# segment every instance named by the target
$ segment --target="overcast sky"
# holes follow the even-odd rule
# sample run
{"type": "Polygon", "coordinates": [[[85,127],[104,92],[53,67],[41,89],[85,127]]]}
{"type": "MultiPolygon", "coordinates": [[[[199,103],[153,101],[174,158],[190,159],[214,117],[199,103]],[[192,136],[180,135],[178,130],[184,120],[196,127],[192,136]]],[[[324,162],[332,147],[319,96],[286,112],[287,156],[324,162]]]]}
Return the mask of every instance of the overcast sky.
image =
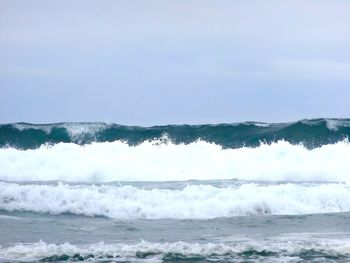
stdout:
{"type": "Polygon", "coordinates": [[[214,123],[248,121],[277,122],[319,117],[350,117],[350,0],[251,1],[213,0],[139,1],[129,0],[121,1],[87,0],[64,1],[0,0],[0,123],[21,121],[39,123],[70,121],[103,121],[135,125],[147,125],[177,123],[214,123]]]}

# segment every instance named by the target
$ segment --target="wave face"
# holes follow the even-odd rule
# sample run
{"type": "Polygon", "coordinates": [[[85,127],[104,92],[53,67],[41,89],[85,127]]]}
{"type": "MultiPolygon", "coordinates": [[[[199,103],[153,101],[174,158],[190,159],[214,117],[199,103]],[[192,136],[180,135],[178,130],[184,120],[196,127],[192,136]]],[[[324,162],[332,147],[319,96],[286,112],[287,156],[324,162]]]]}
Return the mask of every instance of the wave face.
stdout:
{"type": "Polygon", "coordinates": [[[0,147],[14,147],[20,149],[32,149],[37,148],[44,144],[54,144],[62,142],[69,143],[74,143],[82,145],[94,142],[102,142],[123,141],[130,145],[137,145],[146,141],[163,140],[170,141],[175,144],[189,144],[199,140],[217,144],[224,148],[257,147],[263,142],[268,144],[282,140],[295,144],[301,143],[307,148],[312,149],[327,144],[332,144],[343,140],[349,137],[350,133],[350,119],[313,119],[289,123],[276,123],[274,124],[251,122],[229,124],[207,125],[174,125],[147,127],[126,126],[114,124],[100,123],[68,123],[42,124],[38,125],[25,123],[7,124],[0,125],[0,147]]]}
{"type": "Polygon", "coordinates": [[[317,184],[313,185],[291,184],[264,185],[254,184],[233,185],[220,188],[209,185],[197,185],[187,186],[182,189],[142,189],[131,186],[121,186],[69,185],[65,184],[51,185],[23,185],[0,182],[0,209],[7,211],[28,211],[40,213],[59,214],[73,214],[89,216],[100,216],[117,219],[159,219],[163,218],[186,219],[211,219],[221,217],[261,215],[292,215],[326,213],[343,212],[350,211],[350,188],[343,184],[317,184]]]}

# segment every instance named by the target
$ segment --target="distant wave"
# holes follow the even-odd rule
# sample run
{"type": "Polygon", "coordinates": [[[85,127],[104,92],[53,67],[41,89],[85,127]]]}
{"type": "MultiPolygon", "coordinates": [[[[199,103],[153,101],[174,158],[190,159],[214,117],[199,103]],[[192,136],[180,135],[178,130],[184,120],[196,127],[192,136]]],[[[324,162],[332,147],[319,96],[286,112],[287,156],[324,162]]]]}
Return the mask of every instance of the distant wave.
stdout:
{"type": "Polygon", "coordinates": [[[113,142],[94,143],[82,146],[72,143],[61,143],[50,146],[44,146],[31,150],[20,150],[13,148],[0,148],[0,180],[11,181],[49,181],[53,180],[75,182],[147,181],[215,180],[222,179],[289,181],[325,181],[350,183],[350,167],[349,163],[350,149],[350,142],[344,141],[309,150],[301,145],[294,145],[284,141],[280,141],[270,144],[264,144],[255,148],[223,149],[218,145],[202,141],[186,144],[162,143],[158,141],[144,142],[136,146],[131,146],[120,141],[113,142]]]}
{"type": "Polygon", "coordinates": [[[41,213],[59,214],[68,213],[89,216],[101,216],[118,219],[137,219],[141,218],[148,219],[173,218],[178,219],[208,219],[222,217],[257,215],[292,215],[343,212],[350,211],[350,187],[343,184],[316,184],[312,185],[292,184],[262,185],[252,183],[235,186],[234,185],[221,188],[208,185],[196,185],[188,186],[182,189],[142,189],[131,186],[119,186],[69,185],[65,184],[51,185],[23,185],[11,183],[0,182],[0,209],[8,211],[29,211],[41,213]]]}
{"type": "Polygon", "coordinates": [[[70,143],[74,143],[82,145],[94,142],[102,142],[123,141],[131,145],[137,145],[143,142],[158,140],[169,141],[175,144],[183,143],[188,144],[200,140],[217,144],[225,148],[255,147],[261,145],[261,143],[270,143],[284,140],[294,144],[303,143],[305,147],[310,149],[318,147],[322,145],[335,143],[343,140],[349,137],[350,133],[350,119],[313,119],[287,123],[267,123],[249,122],[228,124],[206,125],[172,125],[148,127],[126,126],[114,124],[100,123],[65,123],[43,124],[32,124],[26,123],[4,124],[0,125],[0,147],[13,147],[21,149],[32,149],[37,148],[44,144],[55,144],[61,142],[70,143]]]}
{"type": "Polygon", "coordinates": [[[206,243],[202,244],[196,243],[179,242],[169,243],[153,243],[142,241],[136,244],[110,244],[100,243],[88,245],[73,245],[68,243],[60,244],[48,244],[42,241],[30,244],[18,244],[6,247],[0,247],[0,260],[9,261],[33,262],[34,261],[46,262],[99,261],[109,261],[116,260],[119,262],[133,262],[143,260],[150,262],[204,261],[217,262],[244,262],[253,260],[275,262],[322,262],[327,262],[331,259],[338,262],[347,262],[349,258],[350,250],[347,242],[328,240],[322,242],[311,240],[306,241],[292,240],[273,241],[267,240],[258,242],[254,241],[236,242],[231,244],[217,243],[206,243]]]}

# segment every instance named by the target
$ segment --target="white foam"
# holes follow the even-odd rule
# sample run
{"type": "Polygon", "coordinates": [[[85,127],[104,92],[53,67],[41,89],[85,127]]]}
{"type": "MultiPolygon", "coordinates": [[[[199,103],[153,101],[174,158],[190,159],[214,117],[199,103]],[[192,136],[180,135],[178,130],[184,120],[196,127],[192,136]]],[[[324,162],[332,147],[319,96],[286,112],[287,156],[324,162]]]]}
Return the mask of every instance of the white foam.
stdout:
{"type": "Polygon", "coordinates": [[[350,127],[350,123],[348,119],[334,119],[328,118],[330,119],[319,119],[303,120],[299,121],[302,123],[309,126],[313,126],[322,124],[324,122],[326,123],[326,127],[331,131],[338,131],[339,127],[343,127],[347,128],[350,127]]]}
{"type": "Polygon", "coordinates": [[[107,128],[110,124],[102,123],[76,123],[72,122],[70,123],[57,123],[53,124],[35,125],[23,123],[18,123],[12,124],[14,128],[18,129],[18,130],[22,131],[30,129],[41,130],[45,132],[46,134],[50,134],[53,128],[63,128],[67,131],[68,135],[72,141],[76,142],[81,143],[84,136],[88,136],[93,137],[99,132],[107,128]]]}
{"type": "Polygon", "coordinates": [[[339,121],[335,120],[328,119],[327,121],[326,119],[326,125],[329,130],[333,131],[337,131],[338,129],[339,123],[340,125],[339,121]]]}
{"type": "Polygon", "coordinates": [[[338,128],[341,127],[346,127],[346,128],[350,127],[350,124],[348,120],[334,119],[326,119],[326,125],[329,130],[334,131],[338,131],[338,128]]]}
{"type": "Polygon", "coordinates": [[[198,179],[199,180],[231,179],[235,178],[245,180],[331,181],[340,182],[350,182],[350,167],[349,163],[350,149],[350,144],[345,141],[330,145],[326,145],[312,150],[307,149],[301,145],[293,145],[283,140],[270,145],[264,144],[256,148],[223,149],[218,145],[200,141],[186,145],[182,144],[177,145],[170,143],[146,142],[134,147],[120,141],[111,142],[95,143],[82,146],[71,143],[61,143],[51,146],[45,146],[32,150],[20,150],[12,148],[0,148],[0,180],[13,181],[39,181],[56,180],[82,182],[139,181],[169,181],[198,179]]]}
{"type": "Polygon", "coordinates": [[[99,132],[107,128],[109,124],[101,123],[83,123],[85,124],[79,123],[65,123],[59,126],[65,128],[71,140],[75,142],[81,143],[82,138],[87,135],[93,137],[99,132]]]}
{"type": "MultiPolygon", "coordinates": [[[[338,255],[346,256],[349,252],[349,248],[346,241],[317,241],[311,240],[305,241],[301,240],[287,241],[264,240],[260,241],[232,242],[231,244],[219,243],[205,243],[205,244],[181,242],[167,243],[152,243],[144,241],[134,244],[125,244],[121,243],[115,244],[105,244],[102,242],[90,245],[82,245],[78,246],[67,243],[61,244],[48,244],[42,241],[30,244],[19,244],[7,247],[0,247],[0,259],[13,261],[17,260],[26,261],[32,261],[44,259],[53,256],[64,256],[73,257],[78,255],[89,261],[92,255],[94,260],[133,260],[133,263],[138,258],[144,262],[162,262],[163,257],[167,255],[181,255],[185,257],[198,256],[210,257],[211,256],[235,256],[236,259],[244,256],[244,252],[270,252],[278,254],[278,257],[271,254],[265,256],[265,259],[277,259],[277,262],[297,262],[299,252],[312,251],[321,251],[323,255],[329,254],[333,256],[338,255]],[[148,255],[148,261],[140,255],[148,255]]],[[[255,259],[260,258],[256,254],[255,259]]]]}
{"type": "Polygon", "coordinates": [[[192,185],[180,190],[160,189],[141,189],[131,186],[121,186],[67,185],[61,183],[57,185],[22,185],[11,183],[0,182],[0,209],[8,211],[30,211],[55,214],[64,213],[70,213],[89,216],[103,216],[118,219],[136,219],[140,218],[153,219],[166,218],[187,219],[191,218],[196,219],[267,214],[280,215],[288,215],[339,212],[350,211],[350,188],[343,184],[326,184],[306,186],[298,184],[263,185],[253,184],[246,184],[221,188],[205,185],[192,185]]]}
{"type": "Polygon", "coordinates": [[[24,123],[16,123],[12,124],[12,126],[20,131],[22,131],[30,129],[39,130],[43,131],[47,134],[48,134],[52,131],[53,125],[35,125],[24,123]]]}

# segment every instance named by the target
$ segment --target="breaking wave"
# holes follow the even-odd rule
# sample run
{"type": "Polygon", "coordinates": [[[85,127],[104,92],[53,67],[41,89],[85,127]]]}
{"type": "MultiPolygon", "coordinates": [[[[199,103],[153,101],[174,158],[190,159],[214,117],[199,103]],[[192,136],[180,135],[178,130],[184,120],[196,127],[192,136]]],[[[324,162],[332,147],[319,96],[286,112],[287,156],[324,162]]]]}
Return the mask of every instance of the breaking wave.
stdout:
{"type": "Polygon", "coordinates": [[[211,219],[211,218],[268,214],[273,215],[296,215],[350,211],[350,187],[343,184],[278,184],[274,185],[246,184],[221,187],[216,187],[209,185],[195,185],[187,186],[182,189],[141,189],[133,186],[89,185],[70,185],[59,183],[55,185],[27,184],[22,185],[11,183],[0,182],[0,209],[8,211],[29,211],[41,213],[59,214],[66,213],[90,216],[102,216],[117,219],[157,219],[164,218],[187,219],[211,219]]]}
{"type": "Polygon", "coordinates": [[[158,141],[144,142],[136,146],[131,146],[122,141],[95,143],[81,146],[73,143],[61,143],[30,150],[21,150],[13,148],[0,148],[0,180],[11,181],[49,181],[53,180],[73,182],[101,182],[124,181],[165,181],[230,179],[253,180],[290,181],[309,181],[350,182],[350,167],[349,163],[350,145],[348,141],[344,141],[334,144],[326,145],[310,150],[301,145],[294,145],[284,141],[280,141],[270,144],[264,144],[255,148],[222,149],[219,145],[202,141],[187,144],[162,143],[158,141]]]}
{"type": "Polygon", "coordinates": [[[169,141],[175,144],[188,144],[200,140],[219,145],[224,148],[239,148],[244,146],[253,147],[259,146],[262,142],[269,144],[280,140],[284,140],[292,144],[297,144],[301,143],[307,148],[312,149],[327,144],[335,143],[343,140],[349,137],[350,133],[350,119],[314,119],[288,123],[267,123],[249,122],[228,124],[206,125],[173,125],[146,127],[126,126],[116,124],[102,123],[65,123],[43,124],[32,124],[26,123],[4,124],[0,125],[0,147],[13,147],[21,149],[30,149],[37,148],[44,144],[54,144],[62,142],[69,143],[74,143],[82,145],[94,142],[102,142],[123,141],[131,145],[137,145],[146,141],[160,140],[165,137],[169,141]]]}
{"type": "Polygon", "coordinates": [[[330,261],[345,262],[349,261],[350,251],[348,243],[339,241],[302,241],[295,240],[286,242],[286,241],[275,242],[262,241],[238,242],[230,244],[218,243],[219,244],[208,243],[204,244],[180,242],[170,243],[151,243],[143,241],[135,244],[104,244],[103,242],[90,245],[82,245],[78,246],[67,243],[61,244],[48,244],[42,241],[36,243],[26,244],[21,244],[5,247],[0,247],[0,260],[9,261],[34,262],[32,261],[49,262],[57,261],[62,262],[82,261],[115,262],[116,259],[119,262],[159,262],[195,261],[224,262],[245,262],[253,260],[255,262],[262,262],[261,260],[272,262],[318,262],[326,260],[330,261]]]}

